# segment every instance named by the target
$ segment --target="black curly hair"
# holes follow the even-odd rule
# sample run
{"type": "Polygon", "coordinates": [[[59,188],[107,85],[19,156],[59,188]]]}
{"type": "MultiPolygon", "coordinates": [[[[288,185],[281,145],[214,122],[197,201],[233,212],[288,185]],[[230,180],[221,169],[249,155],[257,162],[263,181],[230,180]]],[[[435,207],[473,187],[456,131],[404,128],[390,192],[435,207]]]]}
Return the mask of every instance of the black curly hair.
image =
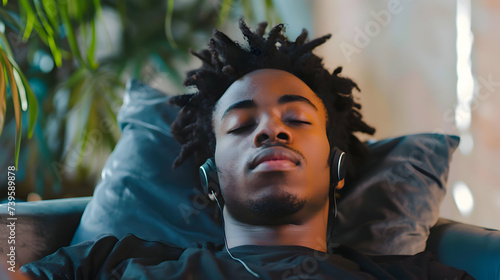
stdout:
{"type": "Polygon", "coordinates": [[[312,53],[313,49],[325,42],[332,35],[327,35],[307,42],[307,31],[303,30],[293,43],[284,36],[284,24],[277,24],[265,35],[266,23],[261,23],[253,33],[241,18],[239,26],[248,45],[244,46],[232,40],[222,32],[214,30],[208,48],[197,53],[191,52],[203,62],[201,67],[188,72],[184,85],[190,87],[195,87],[198,91],[193,94],[186,94],[172,97],[169,102],[181,107],[176,119],[172,124],[171,129],[173,136],[182,146],[180,153],[174,162],[174,167],[178,166],[189,157],[193,155],[196,166],[200,165],[208,158],[214,156],[216,143],[212,125],[212,115],[217,102],[231,84],[246,74],[258,69],[272,68],[287,71],[300,79],[312,89],[322,101],[327,111],[327,136],[332,149],[334,144],[349,155],[351,159],[361,158],[367,151],[367,147],[352,133],[357,132],[373,134],[375,130],[364,122],[359,111],[361,105],[354,100],[353,89],[360,90],[352,80],[339,76],[342,68],[337,68],[330,74],[323,66],[322,59],[312,53]]]}

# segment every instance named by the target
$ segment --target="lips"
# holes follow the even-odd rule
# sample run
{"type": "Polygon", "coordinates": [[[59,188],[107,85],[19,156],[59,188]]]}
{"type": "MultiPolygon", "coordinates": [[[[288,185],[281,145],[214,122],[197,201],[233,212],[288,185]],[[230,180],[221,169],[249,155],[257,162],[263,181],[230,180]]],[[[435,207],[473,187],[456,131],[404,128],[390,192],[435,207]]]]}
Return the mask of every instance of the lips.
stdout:
{"type": "Polygon", "coordinates": [[[266,148],[257,154],[254,158],[249,165],[250,169],[254,169],[262,163],[264,162],[277,161],[282,161],[284,160],[292,162],[296,165],[300,165],[300,157],[296,153],[289,150],[283,147],[269,147],[271,148],[266,148]]]}

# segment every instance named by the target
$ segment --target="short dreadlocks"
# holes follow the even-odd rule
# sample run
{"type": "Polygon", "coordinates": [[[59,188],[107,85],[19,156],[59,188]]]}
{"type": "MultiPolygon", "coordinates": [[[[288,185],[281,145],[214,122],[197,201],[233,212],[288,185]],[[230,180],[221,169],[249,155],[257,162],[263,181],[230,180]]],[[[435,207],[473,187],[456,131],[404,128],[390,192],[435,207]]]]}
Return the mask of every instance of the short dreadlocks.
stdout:
{"type": "Polygon", "coordinates": [[[375,130],[364,122],[360,111],[361,105],[353,100],[353,88],[359,89],[352,80],[339,76],[342,68],[336,68],[331,75],[323,66],[322,59],[312,53],[313,49],[325,42],[332,35],[327,35],[307,42],[307,31],[303,30],[294,42],[290,42],[283,34],[284,24],[274,26],[265,37],[266,22],[259,24],[256,31],[252,32],[242,19],[239,26],[249,46],[245,47],[235,42],[222,32],[214,30],[208,48],[193,54],[204,62],[201,67],[188,72],[184,85],[197,88],[197,93],[180,95],[171,98],[170,102],[182,107],[171,127],[172,133],[177,141],[182,144],[181,152],[174,162],[174,167],[178,166],[190,156],[194,156],[196,166],[200,165],[208,158],[214,156],[216,143],[212,125],[212,115],[217,102],[231,84],[246,74],[258,69],[265,69],[269,68],[287,71],[300,79],[312,89],[322,101],[327,111],[327,136],[331,147],[336,146],[354,158],[358,158],[366,153],[366,146],[352,133],[357,132],[373,134],[375,130]]]}

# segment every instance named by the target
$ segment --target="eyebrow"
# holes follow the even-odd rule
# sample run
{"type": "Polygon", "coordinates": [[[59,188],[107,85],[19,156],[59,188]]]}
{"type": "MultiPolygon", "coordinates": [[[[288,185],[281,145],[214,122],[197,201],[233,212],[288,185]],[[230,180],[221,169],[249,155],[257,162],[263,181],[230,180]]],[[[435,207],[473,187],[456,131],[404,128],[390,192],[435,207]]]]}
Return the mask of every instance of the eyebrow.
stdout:
{"type": "MultiPolygon", "coordinates": [[[[295,102],[302,102],[311,106],[314,110],[318,111],[317,107],[308,99],[302,96],[298,95],[283,95],[277,100],[278,104],[285,104],[295,102]]],[[[239,109],[253,108],[257,108],[257,103],[256,105],[255,101],[250,99],[251,100],[245,100],[237,102],[229,106],[224,112],[221,118],[221,120],[223,119],[234,110],[239,109]]]]}
{"type": "Polygon", "coordinates": [[[294,102],[302,102],[307,104],[313,107],[314,109],[314,110],[318,111],[317,107],[308,99],[302,96],[298,95],[282,95],[278,100],[278,104],[284,104],[294,102]]]}
{"type": "Polygon", "coordinates": [[[244,100],[235,103],[229,106],[224,112],[221,118],[221,120],[223,119],[232,111],[236,109],[255,108],[257,108],[257,104],[253,101],[255,100],[244,100]]]}

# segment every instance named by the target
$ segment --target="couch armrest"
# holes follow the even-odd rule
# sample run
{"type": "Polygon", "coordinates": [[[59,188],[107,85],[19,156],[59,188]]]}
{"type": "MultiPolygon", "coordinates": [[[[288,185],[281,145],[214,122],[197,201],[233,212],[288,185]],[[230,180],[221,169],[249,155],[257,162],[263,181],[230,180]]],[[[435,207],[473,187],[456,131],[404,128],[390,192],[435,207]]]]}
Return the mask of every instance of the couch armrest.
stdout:
{"type": "Polygon", "coordinates": [[[15,246],[15,260],[16,270],[21,266],[27,263],[40,259],[45,256],[54,252],[58,249],[64,246],[68,246],[79,223],[82,214],[91,197],[83,197],[81,198],[74,198],[58,199],[35,202],[24,202],[16,203],[15,208],[15,216],[9,216],[7,204],[0,204],[0,254],[2,259],[11,258],[6,254],[11,254],[10,246],[15,246]],[[9,244],[9,236],[14,236],[9,244]],[[17,218],[17,220],[8,220],[7,218],[17,218]],[[15,227],[9,226],[13,222],[15,227]],[[15,243],[11,241],[14,239],[15,243]]]}
{"type": "Polygon", "coordinates": [[[440,218],[437,224],[432,229],[427,244],[427,250],[433,252],[439,262],[467,271],[472,276],[477,280],[486,279],[500,279],[500,231],[494,230],[457,222],[440,218]]]}

